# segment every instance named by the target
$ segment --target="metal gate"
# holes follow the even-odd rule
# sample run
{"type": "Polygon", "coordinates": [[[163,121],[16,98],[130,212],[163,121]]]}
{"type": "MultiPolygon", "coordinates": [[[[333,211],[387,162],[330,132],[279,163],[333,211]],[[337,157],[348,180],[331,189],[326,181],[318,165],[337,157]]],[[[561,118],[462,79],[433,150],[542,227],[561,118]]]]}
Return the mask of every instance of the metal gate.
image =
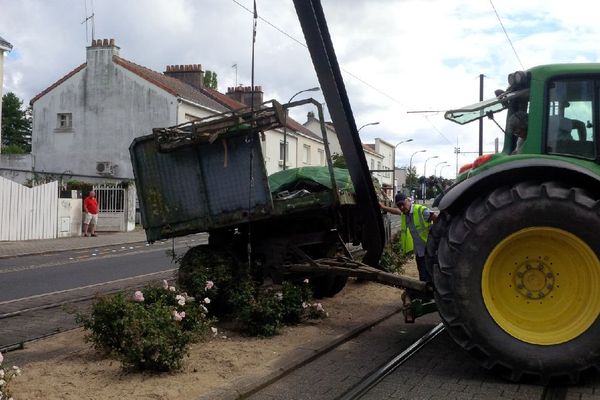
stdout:
{"type": "Polygon", "coordinates": [[[110,184],[101,184],[94,187],[99,207],[98,225],[97,228],[98,231],[126,231],[127,227],[127,202],[126,189],[110,184]]]}

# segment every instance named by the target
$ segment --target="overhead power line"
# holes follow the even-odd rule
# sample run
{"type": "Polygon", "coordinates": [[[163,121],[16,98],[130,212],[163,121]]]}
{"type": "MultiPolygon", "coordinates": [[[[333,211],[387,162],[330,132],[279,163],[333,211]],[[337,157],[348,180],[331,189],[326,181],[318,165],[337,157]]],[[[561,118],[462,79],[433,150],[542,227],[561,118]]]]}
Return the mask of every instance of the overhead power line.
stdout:
{"type": "MultiPolygon", "coordinates": [[[[407,108],[404,103],[385,92],[372,85],[356,75],[350,72],[342,67],[340,67],[341,70],[350,76],[373,90],[405,108],[407,108]]],[[[307,48],[306,44],[286,32],[269,21],[258,15],[258,18],[279,32],[303,47],[307,48]]],[[[253,11],[236,0],[231,0],[236,4],[251,14],[253,11]]]]}
{"type": "Polygon", "coordinates": [[[492,0],[490,0],[490,3],[498,20],[511,47],[518,61],[521,66],[521,69],[525,69],[510,38],[497,11],[494,5],[492,0]]]}
{"type": "MultiPolygon", "coordinates": [[[[342,67],[339,68],[353,78],[380,94],[386,97],[392,101],[400,105],[406,109],[405,104],[400,101],[392,96],[379,89],[352,73],[342,67]]],[[[289,34],[266,19],[258,15],[258,19],[264,22],[282,34],[305,48],[307,48],[306,44],[289,34]]],[[[431,125],[435,132],[439,134],[442,138],[452,145],[452,142],[425,116],[426,121],[431,125]]],[[[243,9],[250,13],[254,13],[254,11],[242,4],[236,0],[231,0],[236,4],[243,9]]]]}

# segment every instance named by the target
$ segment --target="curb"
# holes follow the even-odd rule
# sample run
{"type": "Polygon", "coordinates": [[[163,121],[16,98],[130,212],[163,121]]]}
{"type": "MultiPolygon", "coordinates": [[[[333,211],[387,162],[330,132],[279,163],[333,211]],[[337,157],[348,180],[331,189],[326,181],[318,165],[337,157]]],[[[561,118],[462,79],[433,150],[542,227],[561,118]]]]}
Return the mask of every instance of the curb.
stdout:
{"type": "Polygon", "coordinates": [[[115,243],[111,243],[89,246],[91,245],[84,245],[76,247],[65,248],[61,248],[42,250],[35,250],[27,252],[11,254],[9,255],[0,255],[0,259],[13,258],[29,256],[48,254],[54,254],[62,252],[83,250],[95,248],[104,248],[118,245],[125,244],[148,243],[145,241],[141,241],[136,238],[136,240],[130,241],[126,240],[115,243]]]}
{"type": "Polygon", "coordinates": [[[281,366],[275,370],[263,376],[242,377],[237,379],[223,387],[215,389],[195,399],[198,400],[235,400],[247,398],[285,376],[318,358],[337,347],[345,342],[350,340],[367,330],[402,311],[403,307],[398,307],[374,320],[358,326],[346,333],[336,336],[328,343],[316,350],[300,349],[294,350],[288,357],[289,359],[281,366]]]}

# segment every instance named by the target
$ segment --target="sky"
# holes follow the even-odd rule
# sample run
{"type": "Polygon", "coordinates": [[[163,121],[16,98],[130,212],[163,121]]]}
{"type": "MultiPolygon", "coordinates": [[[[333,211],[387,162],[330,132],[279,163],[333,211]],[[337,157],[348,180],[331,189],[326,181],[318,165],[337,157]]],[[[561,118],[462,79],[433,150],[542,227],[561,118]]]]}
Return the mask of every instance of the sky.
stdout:
{"type": "MultiPolygon", "coordinates": [[[[414,140],[397,145],[396,167],[408,166],[410,160],[420,174],[454,177],[457,168],[478,156],[478,124],[458,125],[443,119],[443,111],[478,102],[480,75],[484,75],[484,98],[491,98],[495,89],[506,89],[508,73],[542,64],[600,61],[600,27],[588,1],[577,0],[321,0],[357,126],[378,122],[363,128],[359,134],[365,144],[380,138],[394,145],[409,139],[414,140]]],[[[218,74],[219,91],[226,92],[228,87],[251,84],[252,0],[0,0],[0,36],[13,45],[13,50],[6,55],[4,70],[4,93],[13,92],[27,104],[37,94],[85,61],[85,49],[92,41],[92,24],[81,23],[94,12],[93,32],[96,39],[114,38],[123,58],[160,72],[169,64],[198,64],[218,74]]],[[[318,80],[291,0],[256,0],[258,16],[255,49],[254,84],[263,86],[264,98],[287,102],[295,93],[318,85],[318,80]]],[[[503,133],[491,120],[484,122],[483,152],[493,152],[495,137],[502,143],[503,133]]],[[[292,117],[304,124],[309,108],[291,111],[292,117]]],[[[309,92],[296,97],[311,96],[323,103],[321,92],[309,92]]]]}

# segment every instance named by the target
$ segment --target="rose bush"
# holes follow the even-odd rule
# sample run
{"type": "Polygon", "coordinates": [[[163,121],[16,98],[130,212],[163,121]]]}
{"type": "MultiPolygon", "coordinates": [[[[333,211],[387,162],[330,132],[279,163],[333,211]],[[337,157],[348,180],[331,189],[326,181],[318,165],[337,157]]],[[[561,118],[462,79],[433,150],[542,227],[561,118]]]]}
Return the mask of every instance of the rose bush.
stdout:
{"type": "Polygon", "coordinates": [[[0,400],[13,400],[12,393],[10,389],[10,383],[14,377],[21,375],[21,369],[17,366],[12,366],[11,368],[3,366],[4,358],[1,352],[0,355],[0,400]]]}
{"type": "Polygon", "coordinates": [[[180,368],[183,357],[187,354],[190,342],[206,337],[215,321],[207,316],[208,310],[204,304],[197,304],[192,297],[163,281],[162,286],[147,286],[129,296],[123,293],[110,296],[99,297],[93,305],[89,315],[78,315],[78,320],[89,333],[85,338],[97,349],[116,356],[126,366],[130,366],[140,370],[167,371],[180,368]]]}

